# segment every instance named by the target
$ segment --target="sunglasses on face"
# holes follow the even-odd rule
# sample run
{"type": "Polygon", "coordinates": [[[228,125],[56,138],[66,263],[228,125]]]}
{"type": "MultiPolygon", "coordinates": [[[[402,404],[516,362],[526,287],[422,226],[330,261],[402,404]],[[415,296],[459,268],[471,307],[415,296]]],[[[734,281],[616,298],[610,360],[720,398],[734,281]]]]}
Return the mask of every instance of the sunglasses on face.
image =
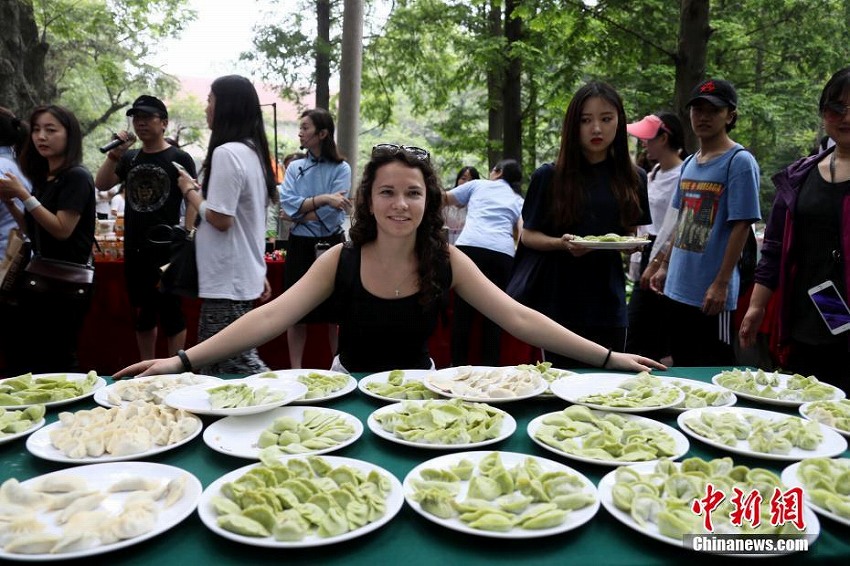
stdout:
{"type": "Polygon", "coordinates": [[[850,109],[850,105],[845,105],[840,102],[830,102],[825,105],[823,112],[823,116],[826,121],[836,123],[842,121],[850,109]]]}
{"type": "Polygon", "coordinates": [[[389,155],[390,156],[402,153],[417,160],[426,161],[430,160],[430,155],[428,151],[422,148],[414,146],[402,145],[387,143],[381,143],[372,147],[372,157],[385,156],[389,155]]]}

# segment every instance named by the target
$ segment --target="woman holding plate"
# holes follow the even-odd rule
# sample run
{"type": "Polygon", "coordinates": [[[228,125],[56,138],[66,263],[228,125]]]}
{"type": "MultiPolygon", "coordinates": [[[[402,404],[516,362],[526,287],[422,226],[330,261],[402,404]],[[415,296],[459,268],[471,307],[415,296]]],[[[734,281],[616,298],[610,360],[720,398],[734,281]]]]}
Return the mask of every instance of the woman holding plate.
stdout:
{"type": "Polygon", "coordinates": [[[543,315],[512,300],[494,284],[490,282],[464,253],[447,244],[442,229],[442,191],[426,149],[392,144],[375,145],[358,190],[350,243],[336,245],[319,257],[303,278],[275,300],[249,313],[212,338],[175,357],[141,362],[116,373],[116,378],[132,375],[172,373],[191,369],[254,346],[278,336],[316,306],[331,298],[340,316],[339,368],[354,372],[375,372],[401,367],[413,369],[432,367],[426,345],[451,290],[510,333],[530,343],[593,366],[634,371],[665,367],[645,357],[618,352],[582,338],[543,315]]]}

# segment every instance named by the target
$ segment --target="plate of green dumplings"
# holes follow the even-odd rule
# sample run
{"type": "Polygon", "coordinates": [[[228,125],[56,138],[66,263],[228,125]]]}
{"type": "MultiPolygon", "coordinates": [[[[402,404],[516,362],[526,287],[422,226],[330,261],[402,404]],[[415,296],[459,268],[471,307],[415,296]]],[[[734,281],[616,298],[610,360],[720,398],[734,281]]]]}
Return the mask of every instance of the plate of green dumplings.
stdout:
{"type": "Polygon", "coordinates": [[[677,420],[679,428],[688,435],[716,448],[747,456],[774,460],[797,461],[807,458],[837,456],[847,449],[847,441],[838,433],[816,422],[778,412],[738,407],[711,407],[691,410],[680,414],[677,420]]]}
{"type": "Polygon", "coordinates": [[[203,491],[197,511],[205,526],[222,537],[251,546],[274,548],[302,548],[328,545],[362,536],[379,528],[391,520],[402,507],[404,500],[400,481],[384,469],[366,461],[330,456],[301,456],[261,457],[261,462],[237,469],[217,479],[203,491]]]}
{"type": "Polygon", "coordinates": [[[843,458],[828,459],[824,458],[811,458],[790,465],[784,469],[781,475],[782,482],[789,487],[799,487],[803,489],[806,504],[818,513],[844,525],[850,526],[850,460],[843,458]]]}
{"type": "Polygon", "coordinates": [[[596,488],[588,478],[570,467],[548,459],[512,452],[475,451],[449,454],[429,460],[415,467],[403,481],[404,496],[409,506],[428,520],[452,530],[485,537],[515,539],[536,538],[563,533],[579,527],[589,521],[598,511],[600,504],[596,488]]]}

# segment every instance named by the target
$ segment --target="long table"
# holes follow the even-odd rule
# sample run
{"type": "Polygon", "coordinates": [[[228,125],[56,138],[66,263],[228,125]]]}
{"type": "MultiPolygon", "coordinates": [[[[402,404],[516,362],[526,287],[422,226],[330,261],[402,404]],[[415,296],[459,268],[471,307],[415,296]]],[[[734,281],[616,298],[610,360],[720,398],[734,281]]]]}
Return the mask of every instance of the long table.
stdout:
{"type": "MultiPolygon", "coordinates": [[[[375,532],[345,542],[308,549],[279,550],[248,546],[225,539],[208,530],[195,513],[174,528],[148,541],[104,555],[103,559],[124,565],[185,564],[311,564],[380,565],[384,564],[425,565],[477,565],[520,563],[524,565],[607,564],[642,566],[686,561],[690,564],[717,564],[731,558],[698,554],[653,540],[622,525],[602,508],[590,522],[575,530],[551,537],[520,540],[505,540],[466,535],[449,530],[427,521],[405,505],[397,516],[375,532]]],[[[529,421],[542,414],[564,408],[566,401],[535,399],[500,405],[517,419],[518,428],[512,437],[488,448],[525,453],[562,462],[583,473],[596,483],[613,468],[581,463],[556,456],[533,443],[525,432],[529,421]]],[[[402,446],[377,437],[367,429],[356,443],[331,454],[369,461],[384,468],[401,480],[413,467],[444,452],[402,446]]],[[[188,444],[147,460],[179,467],[196,475],[205,487],[221,476],[251,462],[218,453],[207,447],[200,436],[188,444]]],[[[850,555],[850,528],[820,516],[821,535],[808,552],[771,560],[783,564],[813,564],[846,563],[850,555]]],[[[67,467],[37,458],[26,452],[23,438],[0,446],[0,482],[12,476],[22,480],[67,467]]],[[[323,405],[353,414],[364,423],[371,412],[382,406],[381,402],[356,391],[323,405]]],[[[677,375],[707,382],[721,368],[675,368],[658,375],[677,375]]],[[[730,455],[689,438],[692,446],[687,456],[712,458],[730,455]]],[[[788,463],[732,456],[736,463],[767,468],[780,472],[788,463]]],[[[675,427],[676,413],[663,411],[647,415],[675,427]]],[[[94,407],[93,400],[83,400],[62,409],[71,411],[94,407]]],[[[48,422],[56,421],[58,411],[49,411],[48,422]]],[[[768,408],[739,400],[739,405],[768,408]]],[[[205,426],[215,419],[204,417],[205,426]]]]}

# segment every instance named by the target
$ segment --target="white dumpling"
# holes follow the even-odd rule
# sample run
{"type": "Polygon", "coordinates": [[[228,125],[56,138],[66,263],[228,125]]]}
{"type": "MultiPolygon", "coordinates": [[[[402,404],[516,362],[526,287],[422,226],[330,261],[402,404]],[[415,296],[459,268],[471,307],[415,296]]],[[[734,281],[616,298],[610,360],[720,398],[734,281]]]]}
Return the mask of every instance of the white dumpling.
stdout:
{"type": "Polygon", "coordinates": [[[186,475],[181,475],[180,477],[171,479],[167,485],[164,504],[166,508],[170,507],[183,497],[186,481],[186,475]]]}
{"type": "Polygon", "coordinates": [[[62,450],[66,457],[74,459],[81,459],[86,457],[87,453],[86,441],[78,439],[69,444],[64,448],[62,450]]]}
{"type": "Polygon", "coordinates": [[[82,511],[75,514],[68,520],[64,527],[64,533],[68,534],[76,532],[98,532],[105,524],[109,524],[114,518],[109,512],[103,509],[88,511],[82,511]]]}
{"type": "Polygon", "coordinates": [[[108,490],[110,492],[141,491],[153,490],[157,488],[162,484],[161,480],[152,478],[147,478],[139,476],[130,476],[121,479],[111,485],[108,490]]]}
{"type": "Polygon", "coordinates": [[[197,419],[190,417],[184,417],[177,421],[172,430],[172,432],[169,438],[169,444],[173,444],[181,441],[188,437],[196,431],[199,425],[197,419]]]}
{"type": "Polygon", "coordinates": [[[34,515],[30,514],[26,514],[11,521],[0,523],[0,545],[5,546],[22,536],[30,534],[40,533],[45,530],[45,525],[36,519],[34,515]]]}
{"type": "Polygon", "coordinates": [[[62,537],[58,534],[42,532],[43,533],[31,533],[19,536],[14,540],[5,545],[4,549],[9,553],[22,554],[45,554],[50,552],[51,550],[62,537]]]}
{"type": "Polygon", "coordinates": [[[87,488],[87,481],[82,477],[63,473],[58,474],[52,474],[45,477],[38,482],[34,488],[35,490],[50,493],[63,493],[84,490],[87,488]]]}
{"type": "Polygon", "coordinates": [[[56,518],[57,524],[63,524],[69,521],[73,515],[80,512],[93,510],[100,506],[100,503],[106,498],[106,494],[97,492],[78,499],[69,505],[58,514],[56,518]]]}
{"type": "Polygon", "coordinates": [[[22,485],[14,478],[10,478],[3,483],[0,487],[0,501],[30,507],[35,507],[43,504],[46,500],[46,494],[32,490],[22,485]]]}
{"type": "Polygon", "coordinates": [[[131,506],[125,506],[125,510],[119,515],[113,525],[112,532],[120,539],[127,539],[136,537],[153,530],[157,521],[157,514],[155,510],[143,505],[135,505],[131,506]]]}
{"type": "Polygon", "coordinates": [[[96,532],[77,531],[69,534],[64,534],[58,542],[50,549],[50,553],[55,554],[74,552],[90,549],[100,545],[101,541],[96,532]]]}
{"type": "Polygon", "coordinates": [[[105,452],[105,445],[102,433],[92,433],[86,437],[85,441],[86,453],[87,457],[101,457],[105,452]]]}
{"type": "Polygon", "coordinates": [[[132,432],[128,432],[128,434],[114,435],[111,439],[110,443],[107,448],[108,452],[114,456],[121,456],[141,453],[150,449],[152,444],[152,440],[149,432],[145,429],[137,426],[132,432]]]}
{"type": "Polygon", "coordinates": [[[28,513],[29,509],[25,506],[4,501],[0,501],[0,521],[7,522],[10,520],[28,513]]]}
{"type": "Polygon", "coordinates": [[[95,493],[95,490],[84,489],[84,490],[58,494],[53,494],[49,496],[45,509],[49,511],[61,510],[66,508],[76,500],[88,495],[95,493]]]}

